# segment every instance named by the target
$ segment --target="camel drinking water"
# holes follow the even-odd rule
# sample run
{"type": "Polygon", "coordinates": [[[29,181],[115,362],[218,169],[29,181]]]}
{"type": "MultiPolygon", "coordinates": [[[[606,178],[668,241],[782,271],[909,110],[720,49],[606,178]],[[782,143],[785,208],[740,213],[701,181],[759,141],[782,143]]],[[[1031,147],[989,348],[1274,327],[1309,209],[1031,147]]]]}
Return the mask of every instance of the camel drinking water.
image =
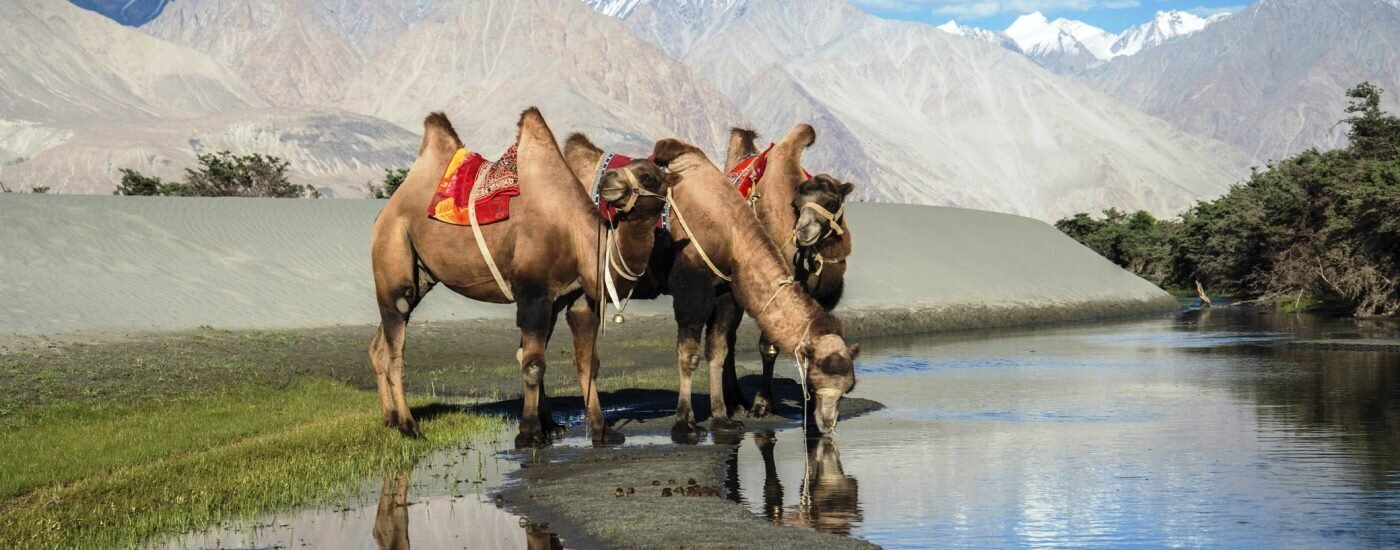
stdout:
{"type": "Polygon", "coordinates": [[[724,174],[696,147],[670,138],[657,143],[652,154],[655,163],[666,168],[664,174],[672,207],[675,258],[668,281],[678,325],[678,368],[680,376],[680,392],[673,435],[695,434],[698,430],[691,407],[691,374],[700,366],[700,331],[705,330],[710,377],[711,428],[722,431],[743,429],[730,415],[725,400],[727,382],[725,368],[727,363],[732,377],[732,342],[737,321],[746,312],[755,319],[760,329],[777,348],[794,354],[807,397],[815,397],[815,423],[820,432],[829,432],[836,426],[838,401],[855,386],[854,361],[859,352],[859,344],[846,345],[842,324],[796,284],[788,263],[754,217],[747,214],[748,205],[729,185],[724,174]]]}
{"type": "MultiPolygon", "coordinates": [[[[785,137],[766,151],[760,152],[755,144],[756,134],[750,130],[736,128],[731,131],[725,172],[749,178],[748,201],[761,226],[791,267],[796,282],[827,311],[834,309],[842,295],[848,258],[852,249],[851,233],[844,216],[845,202],[854,189],[854,184],[841,182],[826,173],[808,177],[801,166],[801,152],[815,141],[815,130],[807,124],[799,124],[785,137]]],[[[764,417],[770,413],[773,405],[772,382],[778,351],[764,334],[758,343],[764,367],[760,387],[748,411],[751,416],[764,417]]],[[[735,334],[742,317],[733,319],[735,326],[723,328],[725,334],[735,334]]],[[[733,370],[732,353],[728,370],[733,370]]],[[[734,342],[731,337],[728,348],[733,349],[734,342]]]]}
{"type": "Polygon", "coordinates": [[[608,226],[567,167],[553,135],[537,109],[530,108],[519,117],[517,139],[518,195],[510,199],[508,219],[486,225],[458,226],[425,216],[438,184],[463,143],[443,113],[428,115],[419,155],[405,180],[374,222],[372,242],[373,268],[381,323],[370,346],[370,357],[376,376],[384,422],[413,437],[421,434],[403,395],[404,341],[409,316],[428,291],[439,283],[468,298],[493,303],[516,303],[521,339],[518,357],[524,384],[524,403],[516,446],[541,445],[563,430],[551,420],[545,399],[546,347],[559,313],[564,310],[574,339],[574,361],[587,407],[588,426],[596,442],[620,441],[622,437],[606,427],[595,386],[599,365],[595,347],[599,303],[608,292],[628,292],[633,282],[618,274],[643,272],[653,245],[653,228],[662,209],[663,180],[655,166],[641,163],[608,171],[602,181],[602,195],[620,206],[616,220],[608,226]]]}
{"type": "MultiPolygon", "coordinates": [[[[659,240],[646,276],[639,287],[637,298],[648,298],[682,289],[673,304],[678,327],[680,390],[676,425],[672,433],[689,438],[699,432],[690,403],[690,375],[698,366],[701,333],[706,333],[710,365],[724,365],[717,371],[711,368],[712,430],[729,431],[742,429],[743,424],[732,419],[733,406],[742,398],[734,372],[733,356],[734,336],[744,311],[730,293],[730,283],[718,277],[700,254],[703,249],[682,238],[685,230],[672,222],[673,234],[665,236],[675,244],[668,248],[659,240]],[[712,379],[718,373],[719,383],[712,379]]],[[[832,248],[831,229],[815,231],[815,236],[798,237],[801,252],[779,249],[778,255],[789,254],[783,261],[802,262],[811,260],[814,251],[834,269],[798,269],[793,281],[821,292],[818,302],[828,312],[839,297],[844,258],[849,252],[849,232],[845,232],[844,250],[832,248]]],[[[774,167],[761,177],[765,185],[778,185],[789,172],[801,173],[798,162],[802,148],[811,143],[812,129],[802,124],[770,152],[769,163],[774,167]]],[[[790,228],[799,226],[797,209],[810,205],[823,205],[827,211],[839,213],[851,186],[834,185],[832,177],[821,175],[790,203],[795,204],[790,228]]],[[[606,153],[577,133],[566,140],[565,157],[578,179],[588,188],[591,175],[597,173],[606,153]]],[[[724,201],[722,208],[736,208],[724,217],[727,222],[745,224],[752,220],[751,205],[741,201],[724,201]]],[[[764,347],[773,351],[766,363],[763,415],[771,398],[771,375],[777,348],[769,344],[764,347]]],[[[719,197],[738,196],[728,184],[721,188],[709,188],[719,197]]],[[[676,210],[689,211],[689,198],[675,197],[676,210]]],[[[758,226],[746,234],[762,234],[765,228],[758,226]]],[[[836,216],[838,227],[844,228],[844,217],[836,216]]],[[[752,133],[748,133],[748,147],[752,147],[752,133]]],[[[742,149],[731,145],[731,154],[742,149]]],[[[715,238],[731,238],[726,233],[715,238]]],[[[802,232],[794,229],[787,236],[802,232]]]]}

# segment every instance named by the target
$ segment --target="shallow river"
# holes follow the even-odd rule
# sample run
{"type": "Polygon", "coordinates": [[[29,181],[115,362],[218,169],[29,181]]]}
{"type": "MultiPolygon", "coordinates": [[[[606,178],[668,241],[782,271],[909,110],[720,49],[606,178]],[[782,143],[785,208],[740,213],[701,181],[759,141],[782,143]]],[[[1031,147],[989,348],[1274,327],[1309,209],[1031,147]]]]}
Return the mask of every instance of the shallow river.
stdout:
{"type": "Polygon", "coordinates": [[[1288,342],[1314,338],[1396,337],[1395,326],[1307,316],[1219,310],[1127,322],[874,341],[860,366],[858,393],[886,403],[888,410],[840,423],[834,445],[812,445],[812,468],[801,458],[805,441],[796,429],[775,434],[770,462],[763,435],[741,445],[734,465],[744,505],[770,519],[847,533],[887,546],[1069,546],[1397,546],[1400,537],[1400,353],[1301,350],[1288,342]],[[841,472],[830,455],[838,452],[841,472]]]}
{"type": "MultiPolygon", "coordinates": [[[[886,546],[1247,546],[1340,547],[1400,545],[1400,352],[1309,349],[1296,344],[1311,339],[1400,338],[1396,325],[1257,311],[1220,310],[1108,323],[1057,325],[1009,331],[972,332],[863,342],[856,395],[883,402],[887,408],[863,417],[844,420],[831,440],[806,440],[798,429],[747,434],[729,463],[728,496],[764,519],[862,538],[886,546]]],[[[493,447],[434,455],[404,485],[395,474],[367,482],[362,501],[336,511],[308,511],[266,518],[254,533],[242,528],[180,539],[175,545],[268,545],[371,548],[402,531],[419,547],[525,547],[532,530],[491,504],[488,491],[516,466],[493,447]],[[395,502],[413,502],[396,518],[378,511],[395,502]]],[[[629,444],[669,443],[660,438],[636,437],[629,444]]]]}

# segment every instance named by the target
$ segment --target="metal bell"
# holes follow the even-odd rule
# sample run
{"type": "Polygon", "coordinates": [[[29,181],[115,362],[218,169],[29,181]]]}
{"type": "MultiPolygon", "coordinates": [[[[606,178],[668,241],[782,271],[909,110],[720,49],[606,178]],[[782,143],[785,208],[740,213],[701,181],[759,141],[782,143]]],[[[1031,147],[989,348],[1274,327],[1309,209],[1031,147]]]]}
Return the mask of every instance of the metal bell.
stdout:
{"type": "Polygon", "coordinates": [[[613,318],[614,323],[619,324],[623,324],[625,320],[624,316],[620,313],[617,313],[613,318]]]}

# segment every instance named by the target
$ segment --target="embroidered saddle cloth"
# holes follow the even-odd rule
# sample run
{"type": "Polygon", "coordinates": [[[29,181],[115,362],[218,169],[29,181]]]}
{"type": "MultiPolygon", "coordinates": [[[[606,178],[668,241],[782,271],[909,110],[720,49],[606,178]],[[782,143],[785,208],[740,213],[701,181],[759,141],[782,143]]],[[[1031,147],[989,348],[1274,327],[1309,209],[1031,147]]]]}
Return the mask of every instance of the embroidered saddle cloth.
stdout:
{"type": "Polygon", "coordinates": [[[468,207],[469,201],[474,200],[478,225],[485,225],[509,219],[510,198],[520,194],[517,165],[517,145],[512,145],[497,162],[491,163],[477,153],[462,148],[457,151],[442,178],[428,208],[428,217],[456,225],[470,225],[468,207]]]}

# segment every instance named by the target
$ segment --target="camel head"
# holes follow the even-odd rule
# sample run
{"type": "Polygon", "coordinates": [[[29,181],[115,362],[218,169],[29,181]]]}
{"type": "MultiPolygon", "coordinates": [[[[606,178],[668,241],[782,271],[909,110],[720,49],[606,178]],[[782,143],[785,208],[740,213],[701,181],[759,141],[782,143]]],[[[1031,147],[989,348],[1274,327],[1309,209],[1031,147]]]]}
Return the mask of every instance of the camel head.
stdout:
{"type": "Polygon", "coordinates": [[[795,231],[796,245],[803,248],[816,246],[829,239],[839,237],[843,234],[844,202],[854,189],[854,184],[842,182],[827,174],[819,174],[799,184],[792,206],[798,215],[795,231]]]}
{"type": "Polygon", "coordinates": [[[820,433],[827,434],[834,430],[838,419],[838,403],[845,394],[853,390],[856,382],[854,364],[860,349],[859,343],[847,345],[839,334],[826,334],[812,338],[811,342],[800,345],[797,354],[806,367],[807,389],[815,397],[814,418],[820,433]]]}
{"type": "Polygon", "coordinates": [[[659,215],[663,206],[666,185],[660,167],[655,163],[646,159],[636,159],[623,166],[607,170],[603,175],[599,185],[599,193],[601,198],[616,206],[620,219],[642,219],[659,215]]]}

